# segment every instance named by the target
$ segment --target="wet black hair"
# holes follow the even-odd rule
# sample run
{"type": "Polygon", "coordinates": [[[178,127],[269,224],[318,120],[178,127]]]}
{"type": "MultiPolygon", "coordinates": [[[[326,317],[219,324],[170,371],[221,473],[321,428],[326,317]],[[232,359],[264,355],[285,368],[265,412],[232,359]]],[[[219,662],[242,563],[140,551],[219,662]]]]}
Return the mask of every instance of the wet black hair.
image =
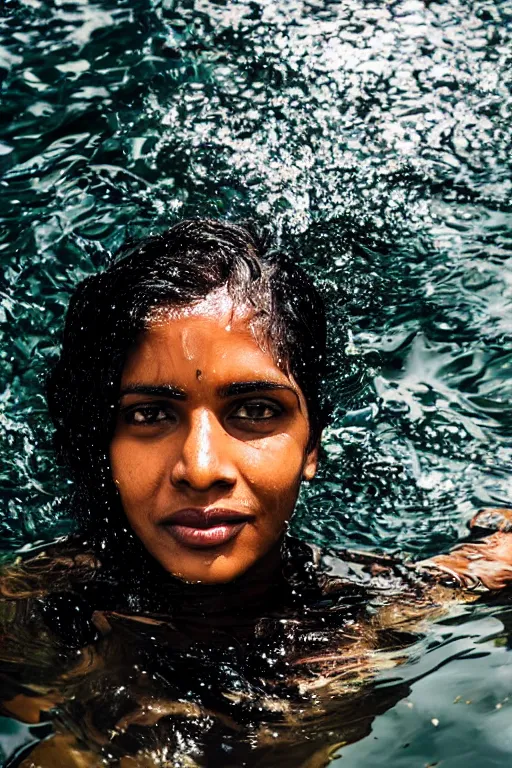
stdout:
{"type": "Polygon", "coordinates": [[[125,247],[104,270],[83,280],[73,292],[67,313],[60,356],[47,381],[47,400],[54,427],[57,452],[69,469],[76,488],[74,513],[85,530],[111,519],[111,513],[120,503],[113,483],[108,456],[115,423],[121,375],[128,351],[148,325],[152,314],[159,307],[184,307],[202,299],[215,290],[226,286],[235,307],[249,304],[272,353],[280,367],[293,375],[305,396],[310,424],[309,448],[317,442],[324,423],[325,412],[322,397],[326,349],[326,324],[323,300],[310,279],[291,256],[271,246],[269,239],[250,226],[240,226],[220,221],[198,219],[182,221],[165,232],[125,247]]]}

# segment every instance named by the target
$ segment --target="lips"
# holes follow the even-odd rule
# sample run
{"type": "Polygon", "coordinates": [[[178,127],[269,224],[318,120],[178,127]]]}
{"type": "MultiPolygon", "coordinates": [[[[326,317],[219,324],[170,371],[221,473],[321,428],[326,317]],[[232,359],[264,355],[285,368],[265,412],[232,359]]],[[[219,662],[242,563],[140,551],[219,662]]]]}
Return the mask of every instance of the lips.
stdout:
{"type": "Polygon", "coordinates": [[[179,510],[161,522],[163,526],[174,539],[183,546],[200,549],[220,546],[234,539],[249,521],[253,519],[252,516],[232,510],[214,508],[206,509],[191,508],[179,510]]]}

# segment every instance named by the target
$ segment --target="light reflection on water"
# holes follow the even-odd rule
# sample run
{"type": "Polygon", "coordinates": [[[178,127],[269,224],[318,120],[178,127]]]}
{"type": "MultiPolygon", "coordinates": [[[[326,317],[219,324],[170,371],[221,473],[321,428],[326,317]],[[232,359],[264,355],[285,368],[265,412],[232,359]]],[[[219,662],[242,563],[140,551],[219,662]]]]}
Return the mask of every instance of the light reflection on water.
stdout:
{"type": "Polygon", "coordinates": [[[447,765],[451,768],[462,768],[469,765],[500,766],[508,763],[512,746],[510,723],[512,668],[510,664],[510,634],[503,626],[510,626],[509,610],[501,613],[495,609],[496,616],[489,615],[489,611],[471,611],[462,624],[454,625],[443,621],[433,629],[428,643],[411,663],[402,668],[402,676],[412,683],[410,692],[390,710],[375,720],[371,736],[342,750],[342,758],[333,765],[351,768],[358,766],[391,765],[404,768],[414,765],[447,765]]]}
{"type": "MultiPolygon", "coordinates": [[[[209,2],[205,1],[73,2],[21,0],[9,3],[0,33],[0,68],[4,77],[0,153],[0,243],[3,271],[0,368],[5,382],[0,399],[1,476],[3,505],[0,528],[7,550],[64,531],[66,482],[54,465],[42,396],[42,376],[55,355],[61,319],[71,287],[125,240],[189,215],[254,216],[268,222],[285,242],[293,238],[330,300],[334,359],[330,390],[337,410],[327,434],[321,477],[304,492],[294,527],[320,544],[406,550],[418,555],[437,551],[462,535],[476,507],[511,503],[512,228],[510,159],[511,155],[512,3],[508,0],[362,2],[209,2]]],[[[475,663],[464,663],[470,679],[480,676],[475,663]]]]}

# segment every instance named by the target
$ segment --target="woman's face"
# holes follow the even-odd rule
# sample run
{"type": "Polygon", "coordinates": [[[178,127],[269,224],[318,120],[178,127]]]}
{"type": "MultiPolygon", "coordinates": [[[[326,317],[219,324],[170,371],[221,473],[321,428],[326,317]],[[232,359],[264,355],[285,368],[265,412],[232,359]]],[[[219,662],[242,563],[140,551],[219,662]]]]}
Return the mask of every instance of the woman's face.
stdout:
{"type": "Polygon", "coordinates": [[[317,449],[307,452],[309,426],[305,400],[295,381],[277,367],[270,353],[262,350],[254,337],[246,314],[234,311],[228,296],[212,297],[184,311],[162,311],[129,354],[122,376],[119,413],[110,452],[113,474],[129,524],[153,557],[169,572],[186,581],[210,583],[229,582],[245,572],[271,549],[281,536],[293,511],[302,478],[312,478],[316,469],[317,449]]]}

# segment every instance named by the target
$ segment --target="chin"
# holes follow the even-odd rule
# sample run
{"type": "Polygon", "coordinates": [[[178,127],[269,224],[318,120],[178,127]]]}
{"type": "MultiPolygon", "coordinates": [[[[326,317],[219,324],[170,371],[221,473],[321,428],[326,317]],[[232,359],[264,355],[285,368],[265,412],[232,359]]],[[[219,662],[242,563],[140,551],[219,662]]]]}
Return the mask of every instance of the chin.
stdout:
{"type": "Polygon", "coordinates": [[[147,548],[150,553],[168,573],[186,583],[217,584],[226,584],[240,577],[248,571],[260,557],[259,549],[237,536],[236,539],[218,547],[194,549],[173,544],[172,548],[167,546],[162,547],[160,542],[148,542],[147,548]]]}
{"type": "Polygon", "coordinates": [[[228,583],[243,575],[253,564],[253,559],[246,549],[238,556],[228,550],[221,552],[219,548],[208,550],[195,550],[184,552],[159,551],[148,547],[148,551],[169,574],[186,583],[217,584],[228,583]]]}
{"type": "MultiPolygon", "coordinates": [[[[175,567],[166,569],[174,576],[186,583],[209,584],[213,585],[218,584],[225,584],[233,581],[247,571],[251,564],[249,564],[245,567],[232,564],[214,562],[208,565],[177,568],[175,567]]],[[[221,557],[215,559],[218,561],[221,557]]]]}

